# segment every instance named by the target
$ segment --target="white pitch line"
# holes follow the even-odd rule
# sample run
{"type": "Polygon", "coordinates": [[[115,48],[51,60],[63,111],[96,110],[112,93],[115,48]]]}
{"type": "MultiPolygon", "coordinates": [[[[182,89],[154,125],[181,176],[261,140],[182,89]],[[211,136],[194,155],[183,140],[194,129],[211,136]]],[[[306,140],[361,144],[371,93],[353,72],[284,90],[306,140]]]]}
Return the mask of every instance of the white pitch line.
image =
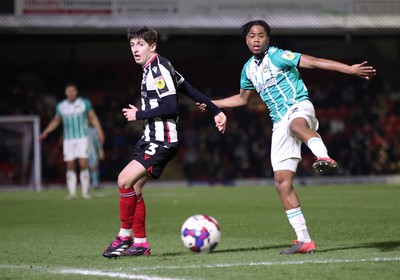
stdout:
{"type": "Polygon", "coordinates": [[[226,263],[212,264],[194,265],[178,266],[174,265],[168,266],[154,266],[134,268],[127,269],[126,272],[119,272],[96,270],[73,268],[51,268],[40,266],[16,265],[10,265],[0,264],[0,269],[26,269],[57,274],[69,274],[93,276],[100,276],[113,278],[145,280],[184,280],[181,278],[174,278],[155,276],[135,274],[131,272],[146,271],[168,270],[179,269],[216,268],[225,268],[243,266],[259,266],[290,265],[315,264],[355,263],[378,262],[395,262],[400,261],[400,257],[374,257],[376,258],[346,259],[337,259],[315,260],[280,261],[272,262],[260,262],[238,263],[226,263]]]}
{"type": "Polygon", "coordinates": [[[133,274],[132,272],[122,273],[124,272],[119,272],[96,270],[85,269],[73,268],[52,268],[40,266],[26,265],[10,265],[0,264],[0,269],[26,269],[31,271],[35,271],[41,273],[64,274],[68,274],[90,276],[100,276],[114,278],[126,279],[147,280],[186,280],[182,278],[175,278],[165,277],[146,275],[133,274]]]}
{"type": "Polygon", "coordinates": [[[180,278],[158,277],[160,276],[138,275],[137,275],[130,273],[113,272],[97,270],[79,269],[63,269],[59,271],[54,271],[55,273],[60,274],[73,274],[77,275],[94,276],[100,276],[114,278],[128,279],[149,280],[184,280],[180,278]]]}
{"type": "Polygon", "coordinates": [[[310,260],[288,261],[264,262],[236,263],[224,263],[195,265],[179,266],[174,265],[170,266],[159,266],[143,267],[131,268],[130,271],[146,271],[163,270],[170,269],[168,270],[177,269],[185,269],[208,268],[225,268],[243,266],[263,266],[286,265],[291,265],[314,264],[323,264],[346,263],[353,263],[376,262],[383,262],[400,261],[400,257],[384,257],[382,258],[377,257],[366,259],[367,258],[357,259],[337,259],[315,260],[310,260]]]}

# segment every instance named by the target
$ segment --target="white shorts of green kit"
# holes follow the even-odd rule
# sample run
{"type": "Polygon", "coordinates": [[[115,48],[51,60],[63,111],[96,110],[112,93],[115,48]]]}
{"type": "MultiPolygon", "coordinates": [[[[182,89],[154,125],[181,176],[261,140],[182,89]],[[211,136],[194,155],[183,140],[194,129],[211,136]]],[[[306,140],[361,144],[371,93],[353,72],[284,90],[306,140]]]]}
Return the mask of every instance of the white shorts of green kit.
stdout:
{"type": "Polygon", "coordinates": [[[315,116],[315,112],[313,104],[308,100],[304,100],[292,106],[286,113],[282,120],[273,126],[271,150],[271,162],[274,171],[281,170],[289,170],[296,172],[298,164],[301,159],[301,146],[302,142],[291,134],[289,127],[292,120],[300,117],[306,119],[311,130],[317,131],[319,124],[315,116]]]}
{"type": "Polygon", "coordinates": [[[88,139],[89,138],[85,137],[84,138],[72,139],[65,139],[63,143],[63,147],[64,161],[71,161],[80,158],[88,158],[88,139]]]}

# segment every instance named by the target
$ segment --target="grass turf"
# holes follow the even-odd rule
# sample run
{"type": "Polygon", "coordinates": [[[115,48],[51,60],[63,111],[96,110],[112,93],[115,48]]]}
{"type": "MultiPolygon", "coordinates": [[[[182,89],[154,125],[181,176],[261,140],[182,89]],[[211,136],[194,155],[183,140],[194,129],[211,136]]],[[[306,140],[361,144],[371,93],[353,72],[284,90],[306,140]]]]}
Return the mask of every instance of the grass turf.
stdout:
{"type": "Polygon", "coordinates": [[[54,190],[41,192],[0,192],[0,279],[152,279],[156,280],[177,279],[382,279],[400,279],[400,239],[399,235],[400,187],[387,185],[342,185],[338,186],[314,186],[297,188],[310,232],[317,245],[317,252],[309,255],[279,255],[280,251],[288,247],[295,236],[288,222],[277,195],[272,187],[178,188],[148,188],[143,191],[148,213],[147,230],[152,252],[151,257],[122,258],[111,260],[102,257],[102,251],[112,240],[119,230],[118,191],[113,188],[92,192],[94,199],[88,201],[81,199],[65,201],[66,190],[54,190]],[[180,227],[188,216],[201,213],[210,215],[218,220],[222,231],[222,240],[214,253],[197,255],[184,248],[180,239],[180,227]]]}

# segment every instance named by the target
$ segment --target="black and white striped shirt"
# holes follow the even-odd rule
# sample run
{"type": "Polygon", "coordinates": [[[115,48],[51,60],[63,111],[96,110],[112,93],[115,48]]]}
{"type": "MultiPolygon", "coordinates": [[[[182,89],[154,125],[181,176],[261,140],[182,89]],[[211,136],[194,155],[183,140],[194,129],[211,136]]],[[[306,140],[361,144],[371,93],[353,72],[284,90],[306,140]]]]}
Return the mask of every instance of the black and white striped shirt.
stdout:
{"type": "Polygon", "coordinates": [[[141,110],[136,113],[136,119],[144,119],[144,134],[141,138],[146,141],[158,141],[170,143],[178,142],[177,124],[178,120],[177,106],[178,102],[177,87],[177,83],[173,67],[168,60],[156,54],[144,67],[141,89],[141,101],[142,103],[141,110]]]}

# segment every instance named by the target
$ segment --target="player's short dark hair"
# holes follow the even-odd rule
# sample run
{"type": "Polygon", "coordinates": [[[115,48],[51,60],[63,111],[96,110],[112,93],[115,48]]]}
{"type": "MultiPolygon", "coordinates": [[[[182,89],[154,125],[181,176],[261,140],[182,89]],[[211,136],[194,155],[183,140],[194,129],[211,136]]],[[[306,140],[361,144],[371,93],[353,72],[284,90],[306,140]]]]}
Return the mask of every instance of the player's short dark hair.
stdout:
{"type": "Polygon", "coordinates": [[[78,88],[77,83],[76,83],[72,81],[68,82],[67,82],[65,86],[65,88],[70,87],[75,87],[77,89],[78,88]]]}
{"type": "Polygon", "coordinates": [[[267,22],[266,22],[263,20],[254,20],[248,22],[241,27],[241,34],[243,38],[245,38],[249,32],[252,26],[256,25],[260,25],[260,26],[264,27],[265,30],[267,35],[269,36],[271,31],[271,29],[267,22]]]}
{"type": "Polygon", "coordinates": [[[147,26],[143,26],[138,28],[133,29],[133,28],[128,30],[127,35],[129,41],[131,41],[133,39],[142,39],[150,45],[154,44],[152,43],[157,43],[157,31],[147,26]]]}

